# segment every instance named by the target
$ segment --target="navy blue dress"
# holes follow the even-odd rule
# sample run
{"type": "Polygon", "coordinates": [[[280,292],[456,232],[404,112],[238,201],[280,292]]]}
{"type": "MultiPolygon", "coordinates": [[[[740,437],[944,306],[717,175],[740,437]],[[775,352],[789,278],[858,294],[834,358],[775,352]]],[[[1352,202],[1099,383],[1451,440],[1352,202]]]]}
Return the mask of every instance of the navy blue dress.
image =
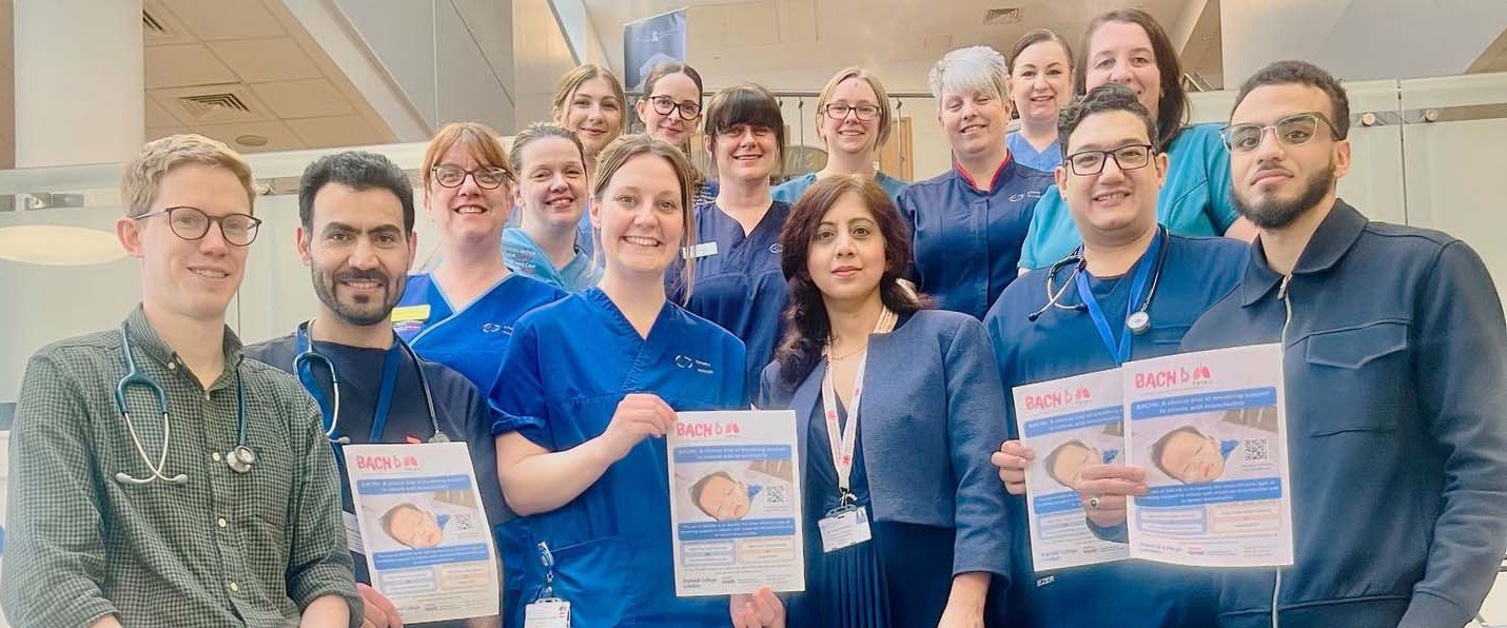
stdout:
{"type": "MultiPolygon", "coordinates": [[[[955,532],[949,528],[893,522],[870,521],[872,540],[829,553],[823,553],[818,521],[839,505],[838,480],[819,396],[809,425],[805,488],[807,573],[807,592],[803,599],[792,604],[792,625],[831,628],[871,628],[935,626],[941,617],[951,589],[955,532]]],[[[857,446],[849,485],[859,505],[872,509],[863,447],[857,446]]],[[[839,424],[846,430],[847,410],[839,401],[839,424]]]]}

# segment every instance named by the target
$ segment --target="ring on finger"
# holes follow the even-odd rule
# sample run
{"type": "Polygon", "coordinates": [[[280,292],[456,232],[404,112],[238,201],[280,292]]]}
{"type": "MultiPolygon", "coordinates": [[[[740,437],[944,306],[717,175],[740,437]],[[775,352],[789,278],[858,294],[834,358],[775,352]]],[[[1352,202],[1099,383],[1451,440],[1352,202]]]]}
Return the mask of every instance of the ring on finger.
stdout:
{"type": "Polygon", "coordinates": [[[1090,498],[1089,503],[1089,508],[1096,510],[1100,508],[1100,500],[1098,496],[1090,498]]]}

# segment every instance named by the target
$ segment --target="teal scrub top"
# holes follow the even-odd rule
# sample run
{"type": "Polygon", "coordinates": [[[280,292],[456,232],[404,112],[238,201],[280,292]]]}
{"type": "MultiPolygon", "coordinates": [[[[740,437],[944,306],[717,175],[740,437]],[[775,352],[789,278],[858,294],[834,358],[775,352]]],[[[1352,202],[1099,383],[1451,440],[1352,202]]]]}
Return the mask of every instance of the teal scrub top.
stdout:
{"type": "MultiPolygon", "coordinates": [[[[816,182],[816,173],[809,173],[789,180],[775,187],[771,193],[773,199],[792,205],[816,182]]],[[[875,180],[890,198],[896,199],[908,185],[906,182],[888,175],[882,172],[876,172],[875,180]]]]}
{"type": "MultiPolygon", "coordinates": [[[[1176,136],[1168,148],[1169,169],[1158,199],[1158,221],[1176,235],[1220,236],[1239,218],[1230,196],[1230,176],[1229,153],[1220,136],[1220,126],[1212,123],[1188,126],[1176,136]]],[[[1036,206],[1019,262],[1020,269],[1031,270],[1047,267],[1071,253],[1082,241],[1058,187],[1054,184],[1045,191],[1036,206]]]]}

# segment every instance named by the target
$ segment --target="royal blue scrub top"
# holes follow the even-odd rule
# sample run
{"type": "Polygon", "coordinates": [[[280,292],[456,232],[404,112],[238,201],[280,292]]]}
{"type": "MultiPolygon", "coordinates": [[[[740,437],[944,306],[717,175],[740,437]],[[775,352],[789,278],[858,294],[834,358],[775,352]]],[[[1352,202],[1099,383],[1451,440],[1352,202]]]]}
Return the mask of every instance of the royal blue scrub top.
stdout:
{"type": "Polygon", "coordinates": [[[525,313],[565,296],[559,288],[513,272],[465,307],[456,308],[429,274],[409,275],[406,289],[392,315],[395,331],[423,357],[446,365],[462,373],[482,391],[488,391],[495,380],[516,321],[525,313]]]}
{"type": "MultiPolygon", "coordinates": [[[[642,337],[612,301],[597,287],[536,310],[519,321],[500,376],[490,394],[495,420],[491,430],[496,436],[515,432],[551,452],[567,451],[603,434],[623,398],[630,393],[654,393],[677,411],[746,409],[744,386],[745,355],[742,342],[725,330],[666,301],[646,338],[642,337]]],[[[578,497],[555,511],[516,519],[505,532],[506,599],[517,600],[506,609],[506,626],[523,626],[524,606],[538,598],[545,583],[545,571],[536,546],[546,542],[554,559],[553,594],[570,602],[572,626],[724,626],[728,620],[727,598],[676,598],[672,562],[669,484],[665,440],[647,437],[578,497]]]]}

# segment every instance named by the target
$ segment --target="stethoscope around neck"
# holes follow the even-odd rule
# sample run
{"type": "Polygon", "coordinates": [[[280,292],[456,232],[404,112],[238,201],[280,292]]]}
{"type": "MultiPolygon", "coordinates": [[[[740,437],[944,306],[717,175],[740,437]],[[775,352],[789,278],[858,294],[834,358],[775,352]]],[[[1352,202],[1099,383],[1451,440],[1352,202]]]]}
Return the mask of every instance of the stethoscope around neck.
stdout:
{"type": "MultiPolygon", "coordinates": [[[[167,475],[165,464],[170,445],[170,413],[166,391],[160,383],[140,371],[133,355],[133,348],[127,325],[123,323],[120,330],[124,360],[128,372],[118,381],[114,394],[118,412],[128,428],[133,444],[149,473],[143,477],[133,476],[121,470],[114,475],[114,480],[123,485],[146,485],[158,480],[175,485],[187,484],[188,476],[183,473],[167,475]],[[147,452],[130,416],[127,400],[127,390],[134,385],[147,388],[155,398],[162,417],[163,433],[162,449],[155,463],[147,452]]],[[[237,445],[225,458],[226,465],[233,471],[242,474],[250,472],[256,460],[256,454],[246,443],[245,393],[240,370],[236,368],[237,405],[237,445]]]]}
{"type": "MultiPolygon", "coordinates": [[[[296,353],[292,366],[295,375],[320,407],[325,435],[332,445],[348,445],[351,441],[348,435],[338,435],[339,429],[341,393],[339,375],[332,360],[315,350],[308,332],[311,320],[299,324],[295,334],[296,353]],[[329,373],[331,394],[328,400],[313,376],[313,368],[317,362],[329,373]]],[[[378,442],[385,427],[387,415],[395,388],[399,353],[405,354],[414,365],[422,389],[432,433],[426,442],[433,443],[450,442],[439,426],[429,382],[417,355],[409,345],[394,334],[393,342],[384,361],[382,381],[368,442],[378,442]]]]}
{"type": "MultiPolygon", "coordinates": [[[[1081,274],[1085,271],[1086,261],[1080,247],[1049,267],[1045,279],[1048,299],[1045,305],[1028,315],[1028,320],[1034,323],[1049,310],[1057,309],[1086,313],[1092,307],[1088,301],[1092,296],[1086,289],[1086,278],[1081,274]],[[1066,291],[1079,284],[1080,302],[1070,305],[1063,302],[1066,291]],[[1056,285],[1055,278],[1064,267],[1072,266],[1072,271],[1060,287],[1056,285]]],[[[1152,244],[1157,248],[1155,265],[1150,270],[1150,284],[1136,309],[1127,313],[1124,326],[1134,335],[1142,335],[1151,328],[1149,308],[1155,295],[1163,269],[1168,246],[1169,236],[1165,228],[1158,225],[1158,239],[1152,244]]],[[[1140,287],[1135,283],[1143,283],[1145,274],[1138,264],[1136,269],[1141,276],[1139,281],[1132,279],[1131,305],[1135,307],[1140,287]]]]}

